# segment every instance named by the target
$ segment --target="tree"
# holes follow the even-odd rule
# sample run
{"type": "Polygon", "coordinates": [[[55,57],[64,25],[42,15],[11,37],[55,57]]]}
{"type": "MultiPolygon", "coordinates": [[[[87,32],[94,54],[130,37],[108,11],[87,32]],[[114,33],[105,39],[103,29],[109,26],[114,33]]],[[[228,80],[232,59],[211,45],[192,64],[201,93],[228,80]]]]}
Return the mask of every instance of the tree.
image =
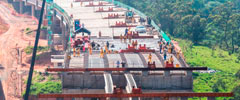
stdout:
{"type": "Polygon", "coordinates": [[[240,78],[240,69],[235,75],[239,80],[240,78]]]}
{"type": "Polygon", "coordinates": [[[236,86],[233,90],[234,94],[234,100],[239,100],[240,96],[240,85],[236,86]]]}

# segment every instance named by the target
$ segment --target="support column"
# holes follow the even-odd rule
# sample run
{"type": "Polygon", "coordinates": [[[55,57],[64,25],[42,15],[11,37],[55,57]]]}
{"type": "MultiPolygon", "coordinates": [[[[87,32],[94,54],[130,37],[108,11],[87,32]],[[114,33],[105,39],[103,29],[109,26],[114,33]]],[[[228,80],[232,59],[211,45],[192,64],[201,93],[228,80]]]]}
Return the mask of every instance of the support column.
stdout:
{"type": "Polygon", "coordinates": [[[35,17],[35,6],[33,4],[31,7],[31,16],[34,17],[35,17]]]}
{"type": "Polygon", "coordinates": [[[19,4],[19,13],[22,14],[23,14],[23,1],[20,1],[19,4]]]}

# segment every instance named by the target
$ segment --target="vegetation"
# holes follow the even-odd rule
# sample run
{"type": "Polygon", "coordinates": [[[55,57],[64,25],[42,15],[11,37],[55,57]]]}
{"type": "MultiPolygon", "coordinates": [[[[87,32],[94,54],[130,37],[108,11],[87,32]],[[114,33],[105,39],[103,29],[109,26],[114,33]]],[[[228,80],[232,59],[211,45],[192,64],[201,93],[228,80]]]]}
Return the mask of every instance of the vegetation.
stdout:
{"type": "MultiPolygon", "coordinates": [[[[174,39],[178,41],[183,51],[185,58],[185,59],[190,66],[205,66],[218,71],[215,73],[199,73],[197,72],[193,73],[194,77],[194,87],[193,91],[196,92],[234,92],[234,93],[239,95],[239,88],[236,87],[239,85],[240,81],[238,77],[238,73],[240,72],[240,63],[238,62],[237,55],[233,54],[234,55],[228,55],[228,52],[220,49],[221,48],[216,48],[216,50],[212,51],[211,48],[200,46],[192,45],[191,41],[184,40],[180,39],[174,39]]],[[[239,100],[236,96],[233,100],[239,100]]],[[[218,98],[218,100],[223,100],[223,98],[218,98]]],[[[201,100],[206,100],[202,98],[201,100]]],[[[198,100],[198,98],[195,99],[198,100]]],[[[232,98],[227,98],[230,99],[232,98]]]]}
{"type": "Polygon", "coordinates": [[[240,0],[140,0],[136,1],[124,0],[117,0],[136,8],[152,18],[156,23],[161,24],[161,29],[169,34],[174,37],[191,40],[195,44],[199,44],[207,46],[211,48],[217,46],[219,46],[221,49],[229,51],[231,54],[235,52],[239,51],[240,41],[240,28],[239,30],[240,24],[240,0]]]}
{"type": "MultiPolygon", "coordinates": [[[[33,46],[29,46],[25,48],[24,51],[26,54],[32,54],[34,46],[33,48],[33,46]]],[[[44,52],[49,50],[49,47],[47,46],[39,46],[37,51],[40,52],[44,52]]]]}
{"type": "MultiPolygon", "coordinates": [[[[32,81],[31,90],[30,89],[31,93],[29,94],[34,95],[38,95],[40,93],[61,93],[62,88],[61,81],[60,82],[59,78],[55,78],[51,75],[47,74],[44,75],[41,73],[34,72],[34,76],[32,81]]],[[[26,79],[25,83],[26,85],[27,81],[26,79]]]]}
{"type": "MultiPolygon", "coordinates": [[[[225,98],[227,100],[239,100],[240,82],[239,78],[240,74],[240,49],[239,51],[240,43],[240,1],[238,0],[136,0],[117,0],[135,8],[136,8],[152,18],[157,24],[161,24],[161,29],[167,33],[173,39],[178,38],[177,40],[183,50],[185,58],[188,64],[192,66],[205,66],[220,71],[215,73],[194,73],[194,92],[235,92],[235,98],[225,98]]],[[[216,98],[220,100],[225,100],[222,98],[216,98]]],[[[193,100],[200,100],[197,98],[193,100]]],[[[203,98],[203,100],[207,98],[203,98]]]]}

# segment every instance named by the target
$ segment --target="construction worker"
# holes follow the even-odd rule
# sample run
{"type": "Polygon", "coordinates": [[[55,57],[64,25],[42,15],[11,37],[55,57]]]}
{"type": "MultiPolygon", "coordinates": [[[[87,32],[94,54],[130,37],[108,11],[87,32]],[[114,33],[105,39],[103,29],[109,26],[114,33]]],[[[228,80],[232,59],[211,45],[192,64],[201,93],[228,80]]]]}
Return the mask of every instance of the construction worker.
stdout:
{"type": "Polygon", "coordinates": [[[148,57],[149,63],[153,62],[152,61],[152,57],[151,52],[148,57]]]}
{"type": "Polygon", "coordinates": [[[108,41],[107,41],[106,45],[108,49],[109,48],[109,44],[110,45],[108,41]]]}
{"type": "Polygon", "coordinates": [[[75,58],[76,54],[76,50],[74,46],[73,51],[73,55],[75,58]]]}
{"type": "Polygon", "coordinates": [[[89,48],[88,46],[89,50],[89,54],[92,55],[92,48],[89,44],[89,48]]]}
{"type": "Polygon", "coordinates": [[[127,36],[128,32],[128,29],[126,27],[124,36],[127,36]]]}
{"type": "Polygon", "coordinates": [[[105,53],[108,53],[108,48],[106,44],[105,47],[105,53]]]}
{"type": "Polygon", "coordinates": [[[76,56],[80,57],[80,48],[78,48],[78,54],[77,52],[78,55],[76,56]]]}
{"type": "Polygon", "coordinates": [[[123,60],[122,62],[121,65],[122,63],[122,68],[125,68],[125,64],[126,64],[123,60]]]}
{"type": "Polygon", "coordinates": [[[160,41],[159,45],[160,51],[160,55],[162,53],[162,49],[163,45],[160,41]]]}
{"type": "Polygon", "coordinates": [[[120,37],[121,43],[123,38],[122,34],[121,33],[120,37]]]}
{"type": "Polygon", "coordinates": [[[120,63],[119,59],[116,63],[117,67],[118,69],[120,65],[120,63]]]}
{"type": "Polygon", "coordinates": [[[104,53],[103,48],[101,48],[100,53],[100,58],[103,58],[104,57],[104,53]]]}
{"type": "Polygon", "coordinates": [[[170,44],[168,47],[168,53],[170,54],[172,49],[170,48],[172,48],[170,44]]]}
{"type": "Polygon", "coordinates": [[[127,36],[124,36],[124,42],[125,44],[127,40],[127,36]]]}
{"type": "Polygon", "coordinates": [[[180,57],[180,50],[178,50],[177,53],[177,59],[181,58],[180,57]]]}
{"type": "Polygon", "coordinates": [[[174,60],[172,55],[170,58],[170,63],[173,64],[174,60]]]}
{"type": "Polygon", "coordinates": [[[132,41],[132,45],[135,49],[135,43],[136,42],[132,41]]]}
{"type": "Polygon", "coordinates": [[[167,49],[165,47],[163,54],[164,52],[164,60],[166,60],[167,54],[167,49]]]}
{"type": "Polygon", "coordinates": [[[137,47],[138,43],[137,39],[135,42],[135,46],[137,47]]]}

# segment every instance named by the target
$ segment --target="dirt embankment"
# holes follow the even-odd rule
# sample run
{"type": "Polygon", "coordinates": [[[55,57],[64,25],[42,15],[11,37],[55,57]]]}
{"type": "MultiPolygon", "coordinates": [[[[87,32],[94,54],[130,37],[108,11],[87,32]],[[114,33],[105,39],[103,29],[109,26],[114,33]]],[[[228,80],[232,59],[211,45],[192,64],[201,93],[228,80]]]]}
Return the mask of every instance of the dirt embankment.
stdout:
{"type": "Polygon", "coordinates": [[[8,28],[9,30],[9,26],[0,16],[0,35],[6,32],[7,32],[8,28]]]}

